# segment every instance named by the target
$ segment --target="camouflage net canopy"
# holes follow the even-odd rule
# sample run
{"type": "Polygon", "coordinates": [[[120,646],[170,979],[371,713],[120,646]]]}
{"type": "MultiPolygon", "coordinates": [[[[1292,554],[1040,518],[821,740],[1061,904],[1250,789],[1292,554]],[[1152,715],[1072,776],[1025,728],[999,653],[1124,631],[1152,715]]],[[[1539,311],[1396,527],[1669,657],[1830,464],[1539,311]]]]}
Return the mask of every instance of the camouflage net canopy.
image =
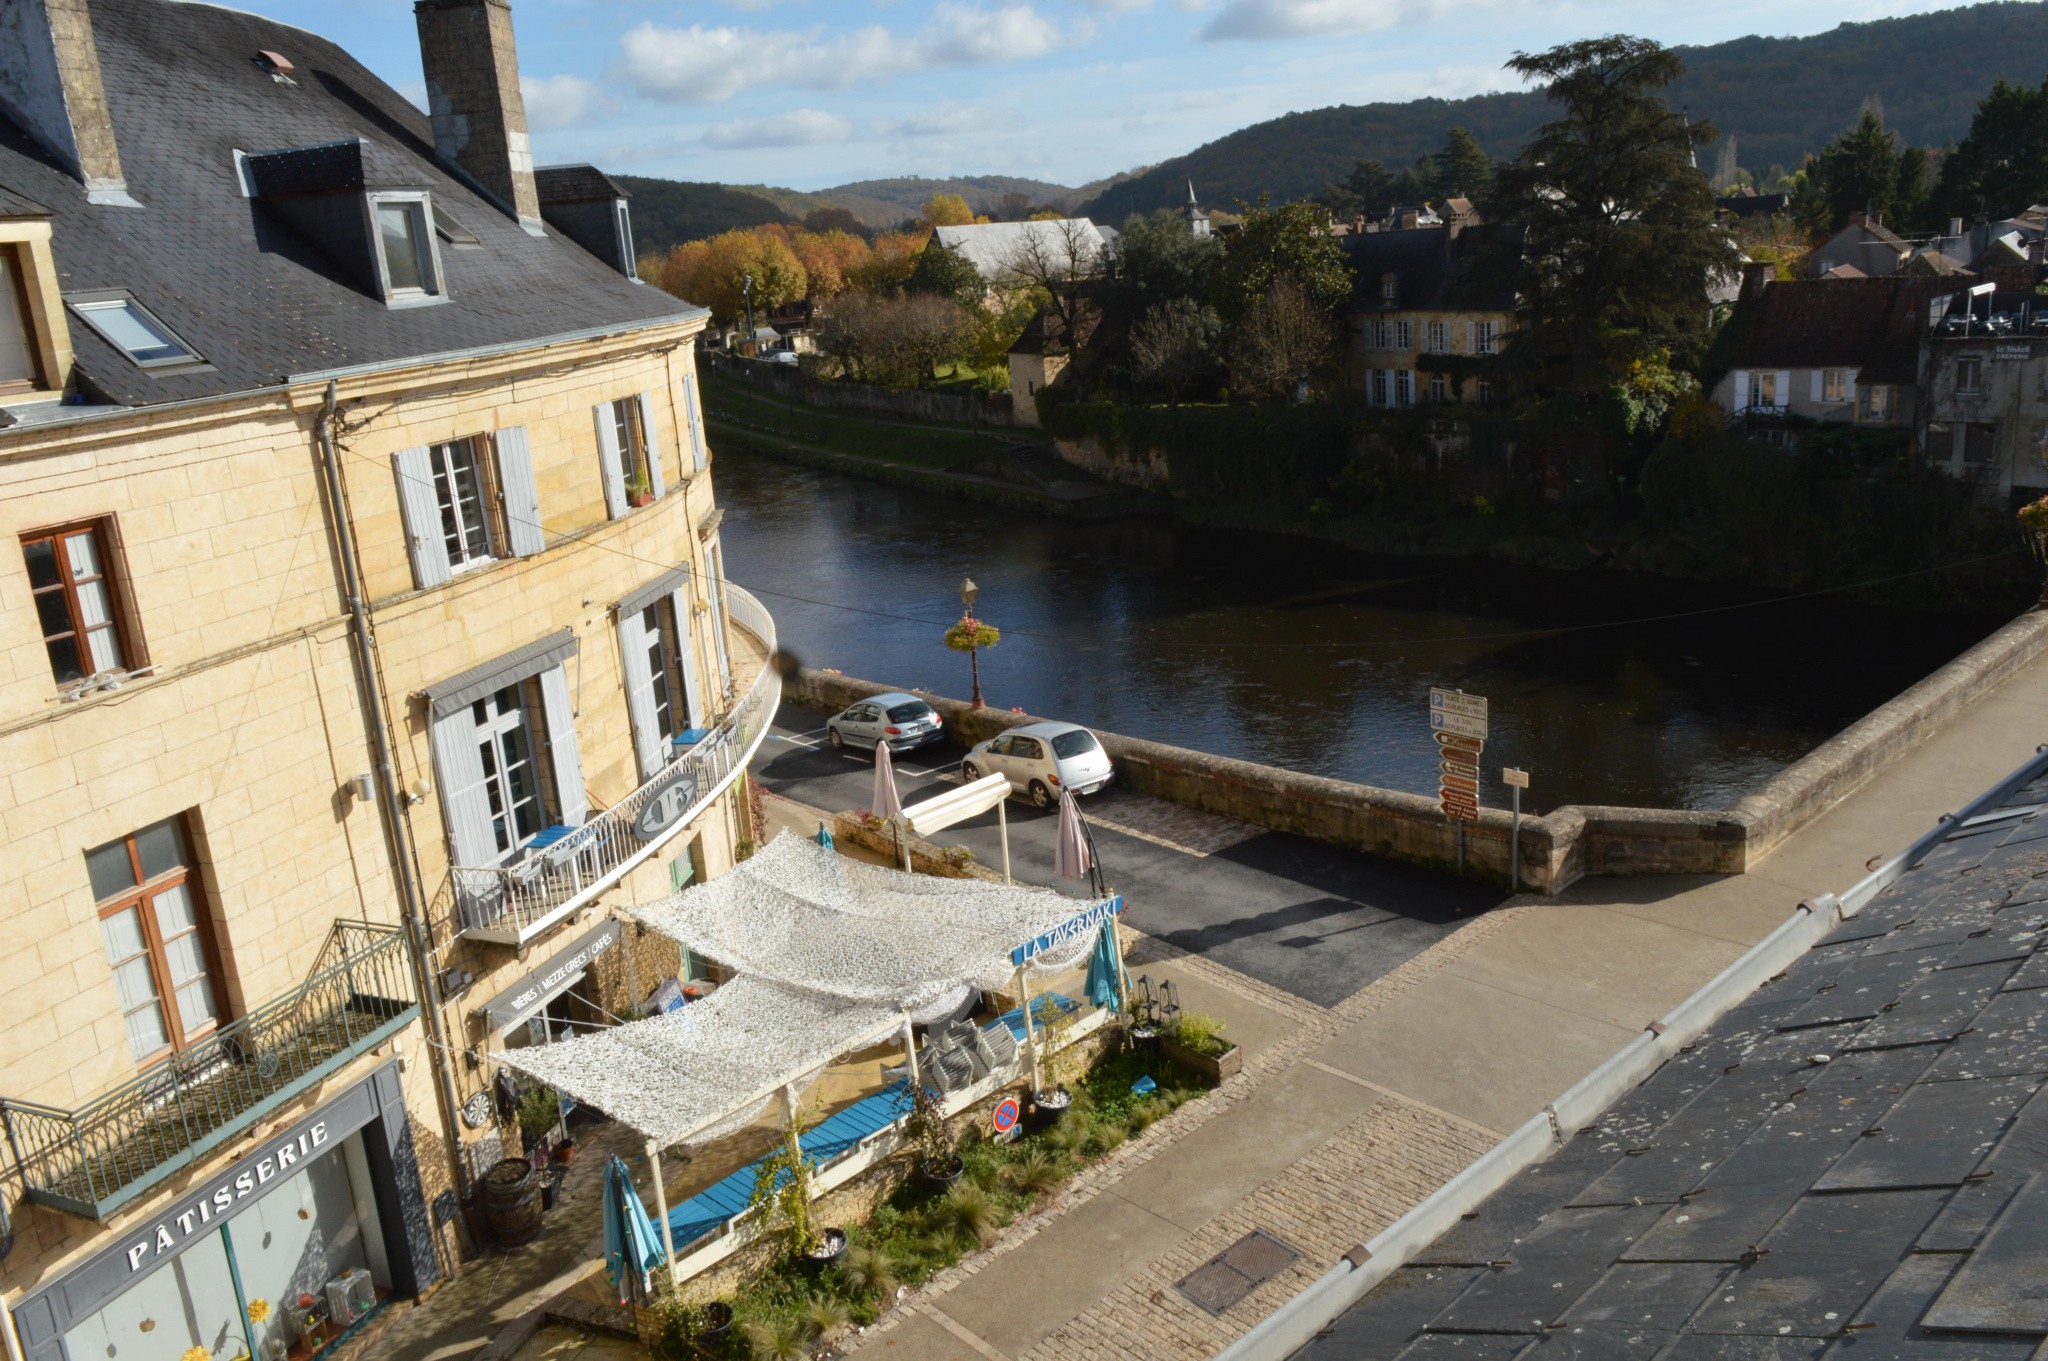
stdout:
{"type": "MultiPolygon", "coordinates": [[[[914,875],[854,861],[788,832],[725,875],[648,904],[623,910],[625,915],[732,969],[737,974],[708,997],[671,1013],[548,1044],[493,1052],[491,1058],[607,1112],[663,1146],[709,1140],[749,1122],[786,1087],[800,1086],[839,1057],[903,1033],[909,1023],[950,1014],[973,989],[998,989],[1016,973],[1013,950],[1061,929],[1095,905],[1046,889],[914,875]]],[[[1076,931],[1027,961],[1030,973],[1061,972],[1081,964],[1097,938],[1094,929],[1076,931]]]]}

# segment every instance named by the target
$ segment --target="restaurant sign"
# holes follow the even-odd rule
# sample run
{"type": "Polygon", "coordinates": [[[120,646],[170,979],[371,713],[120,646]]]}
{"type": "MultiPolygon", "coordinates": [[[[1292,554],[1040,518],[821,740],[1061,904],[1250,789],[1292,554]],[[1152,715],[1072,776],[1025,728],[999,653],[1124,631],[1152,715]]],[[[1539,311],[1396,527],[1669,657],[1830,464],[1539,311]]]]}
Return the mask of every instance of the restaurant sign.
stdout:
{"type": "Polygon", "coordinates": [[[620,939],[624,927],[620,921],[608,917],[589,932],[481,1008],[487,1034],[501,1032],[527,1019],[557,996],[599,956],[620,939]]]}
{"type": "Polygon", "coordinates": [[[679,771],[647,796],[633,824],[634,833],[641,841],[653,841],[679,822],[697,800],[700,778],[700,771],[693,764],[679,771]]]}
{"type": "Polygon", "coordinates": [[[1079,915],[1059,925],[1011,951],[1011,962],[1019,967],[1032,957],[1094,929],[1124,910],[1124,899],[1119,895],[1095,904],[1079,915]]]}

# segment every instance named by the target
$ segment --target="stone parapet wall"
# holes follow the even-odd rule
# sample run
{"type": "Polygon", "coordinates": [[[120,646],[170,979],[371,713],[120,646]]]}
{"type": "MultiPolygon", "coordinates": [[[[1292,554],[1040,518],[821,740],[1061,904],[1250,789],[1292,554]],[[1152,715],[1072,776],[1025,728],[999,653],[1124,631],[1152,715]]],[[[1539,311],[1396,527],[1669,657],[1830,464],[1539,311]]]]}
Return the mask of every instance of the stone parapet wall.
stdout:
{"type": "MultiPolygon", "coordinates": [[[[1960,657],[1839,734],[1726,810],[1696,810],[1570,805],[1523,819],[1520,835],[1522,886],[1553,895],[1586,875],[1743,873],[1797,829],[1826,811],[2019,669],[2048,651],[2048,612],[2032,611],[2005,626],[1960,657]]],[[[1124,787],[1155,798],[1365,852],[1448,868],[1460,859],[1459,834],[1432,798],[1218,756],[1096,729],[1124,787]]],[[[785,698],[823,712],[833,712],[870,695],[897,688],[825,671],[803,669],[785,683],[785,698]]],[[[1484,808],[1463,836],[1462,858],[1467,869],[1506,881],[1510,870],[1511,815],[1484,808]]],[[[963,700],[926,694],[956,740],[970,746],[1011,727],[1044,720],[1018,712],[973,707],[963,700]]]]}

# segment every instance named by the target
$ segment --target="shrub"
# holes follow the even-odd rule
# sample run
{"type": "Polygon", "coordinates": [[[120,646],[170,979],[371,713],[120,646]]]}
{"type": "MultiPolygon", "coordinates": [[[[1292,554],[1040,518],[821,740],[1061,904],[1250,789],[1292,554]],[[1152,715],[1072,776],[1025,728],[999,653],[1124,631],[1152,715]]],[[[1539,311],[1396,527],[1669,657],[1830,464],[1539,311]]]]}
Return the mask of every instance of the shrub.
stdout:
{"type": "Polygon", "coordinates": [[[828,1293],[818,1293],[811,1296],[801,1308],[800,1316],[805,1324],[819,1336],[831,1333],[853,1322],[853,1313],[846,1301],[828,1293]]]}
{"type": "Polygon", "coordinates": [[[1000,1211],[988,1192],[972,1182],[956,1182],[934,1208],[934,1217],[942,1226],[981,1246],[987,1246],[995,1237],[1001,1226],[1000,1211]]]}
{"type": "Polygon", "coordinates": [[[1007,1178],[1012,1186],[1021,1193],[1034,1195],[1056,1184],[1065,1174],[1064,1162],[1041,1149],[1032,1149],[1006,1169],[1007,1178]]]}
{"type": "MultiPolygon", "coordinates": [[[[898,1284],[894,1260],[887,1246],[879,1242],[850,1245],[840,1262],[840,1277],[849,1290],[857,1294],[870,1294],[885,1298],[893,1294],[898,1284]]],[[[878,1232],[882,1215],[879,1210],[875,1218],[878,1232]]],[[[895,1211],[888,1210],[893,1219],[895,1211]]]]}
{"type": "Polygon", "coordinates": [[[1174,1039],[1188,1050],[1211,1057],[1218,1057],[1233,1047],[1222,1035],[1223,1022],[1217,1018],[1201,1013],[1182,1011],[1175,1018],[1173,1029],[1174,1039]]]}
{"type": "Polygon", "coordinates": [[[806,1318],[779,1315],[748,1323],[744,1330],[752,1356],[758,1361],[800,1361],[808,1355],[816,1337],[816,1332],[806,1318]]]}

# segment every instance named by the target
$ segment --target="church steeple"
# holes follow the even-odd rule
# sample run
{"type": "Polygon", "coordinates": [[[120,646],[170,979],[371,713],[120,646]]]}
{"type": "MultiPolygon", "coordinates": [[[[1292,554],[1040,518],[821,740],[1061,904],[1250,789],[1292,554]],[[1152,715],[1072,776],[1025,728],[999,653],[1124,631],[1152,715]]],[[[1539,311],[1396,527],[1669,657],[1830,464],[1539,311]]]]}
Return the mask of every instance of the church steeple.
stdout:
{"type": "Polygon", "coordinates": [[[1198,238],[1210,236],[1211,226],[1209,215],[1199,204],[1192,181],[1188,179],[1188,198],[1181,215],[1188,224],[1192,235],[1198,238]]]}

